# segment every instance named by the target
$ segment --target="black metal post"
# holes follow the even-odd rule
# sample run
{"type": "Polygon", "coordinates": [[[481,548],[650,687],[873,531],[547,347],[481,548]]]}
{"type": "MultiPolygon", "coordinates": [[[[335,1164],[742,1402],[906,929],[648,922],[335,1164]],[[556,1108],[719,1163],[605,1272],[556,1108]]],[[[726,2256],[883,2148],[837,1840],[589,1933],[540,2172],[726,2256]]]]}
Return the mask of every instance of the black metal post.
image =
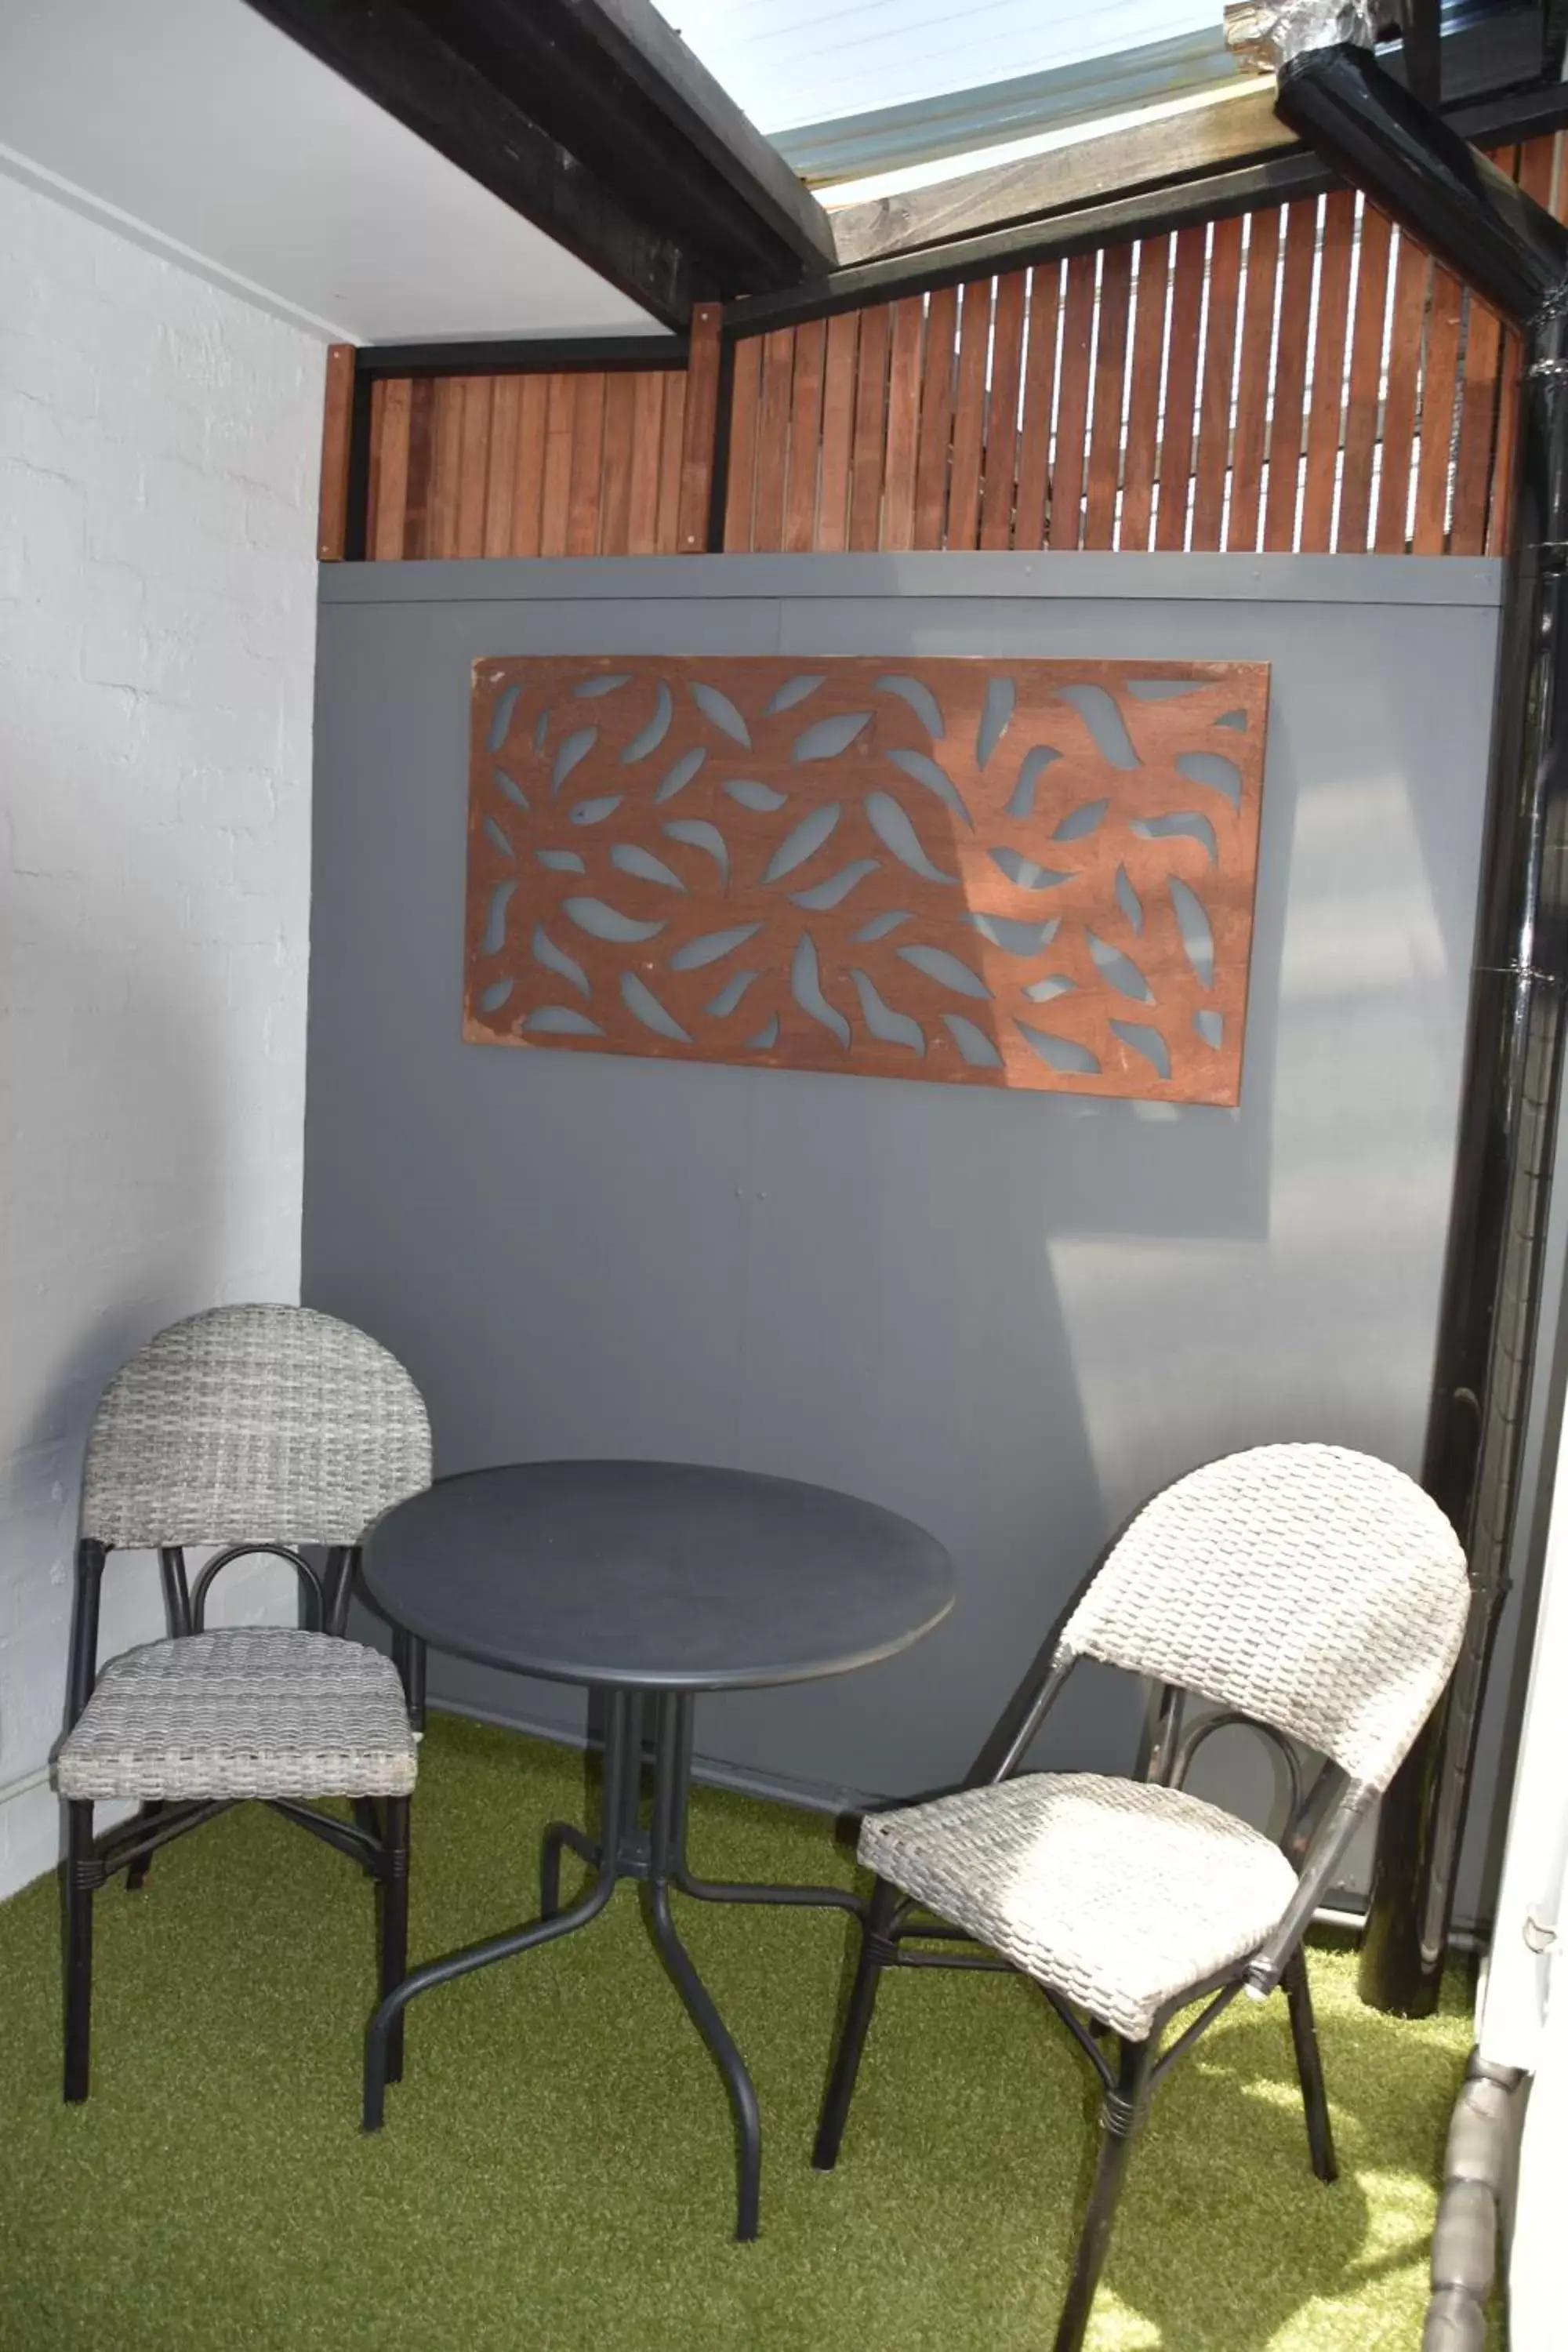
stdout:
{"type": "Polygon", "coordinates": [[[1379,68],[1368,52],[1338,45],[1296,57],[1280,72],[1277,111],[1315,149],[1525,335],[1512,545],[1503,612],[1456,1174],[1423,1477],[1465,1543],[1475,1596],[1463,1648],[1448,1693],[1406,1759],[1384,1800],[1362,1971],[1362,1994],[1378,2008],[1426,2015],[1436,2005],[1451,1918],[1457,1867],[1487,1673],[1508,1581],[1533,1360],[1562,1073],[1568,938],[1564,856],[1568,734],[1564,582],[1568,548],[1568,231],[1379,68]]]}

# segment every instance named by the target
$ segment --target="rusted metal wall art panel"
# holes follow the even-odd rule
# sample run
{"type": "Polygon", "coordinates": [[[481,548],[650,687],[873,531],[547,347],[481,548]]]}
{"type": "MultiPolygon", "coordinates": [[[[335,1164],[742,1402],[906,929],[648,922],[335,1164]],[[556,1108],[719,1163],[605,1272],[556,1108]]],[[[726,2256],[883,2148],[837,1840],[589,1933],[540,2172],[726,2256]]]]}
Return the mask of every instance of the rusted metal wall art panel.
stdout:
{"type": "Polygon", "coordinates": [[[1268,693],[1266,664],[593,656],[482,659],[474,673],[464,1034],[483,1042],[1223,1105],[1238,1100],[1268,693]]]}

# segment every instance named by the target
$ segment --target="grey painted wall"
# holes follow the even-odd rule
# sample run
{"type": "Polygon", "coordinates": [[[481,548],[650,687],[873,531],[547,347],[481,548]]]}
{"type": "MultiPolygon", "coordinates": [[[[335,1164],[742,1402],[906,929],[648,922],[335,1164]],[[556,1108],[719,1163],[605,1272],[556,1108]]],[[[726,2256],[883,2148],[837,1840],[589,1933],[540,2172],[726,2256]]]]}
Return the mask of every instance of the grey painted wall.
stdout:
{"type": "MultiPolygon", "coordinates": [[[[430,1399],[442,1470],[518,1457],[611,1454],[715,1460],[846,1486],[929,1525],[958,1559],[962,1599],[949,1623],[904,1659],[835,1685],[706,1701],[698,1745],[737,1774],[822,1795],[917,1790],[960,1772],[1073,1582],[1141,1496],[1202,1457],[1265,1439],[1319,1437],[1418,1463],[1450,1175],[1500,584],[1495,564],[1389,559],[933,557],[331,567],[320,623],[304,1296],[374,1330],[406,1360],[430,1399]],[[1236,1113],[464,1045],[459,1028],[468,667],[479,656],[584,651],[1048,655],[1265,658],[1274,674],[1244,1100],[1236,1113]]],[[[1042,1757],[1091,1766],[1127,1759],[1137,1699],[1109,1675],[1085,1684],[1046,1738],[1042,1757]]],[[[583,1720],[578,1696],[444,1662],[432,1670],[438,1696],[569,1732],[583,1720]]],[[[1256,1801],[1265,1767],[1230,1734],[1208,1768],[1232,1797],[1256,1801]]],[[[1460,1903],[1474,1907],[1481,1860],[1478,1833],[1460,1903]]]]}

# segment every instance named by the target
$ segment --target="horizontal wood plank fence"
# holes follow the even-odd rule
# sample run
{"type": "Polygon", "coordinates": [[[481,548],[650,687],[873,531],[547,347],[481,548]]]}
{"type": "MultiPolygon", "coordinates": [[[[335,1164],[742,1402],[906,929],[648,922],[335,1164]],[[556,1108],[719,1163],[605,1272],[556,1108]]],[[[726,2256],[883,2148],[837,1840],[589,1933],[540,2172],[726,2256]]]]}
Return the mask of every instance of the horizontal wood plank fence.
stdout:
{"type": "MultiPolygon", "coordinates": [[[[699,310],[683,370],[377,379],[372,389],[365,552],[371,559],[842,550],[1128,550],[1485,554],[1505,548],[1517,389],[1518,338],[1358,195],[1340,191],[760,334],[723,336],[718,306],[699,310]]],[[[1562,133],[1497,152],[1501,166],[1564,218],[1562,133]]]]}

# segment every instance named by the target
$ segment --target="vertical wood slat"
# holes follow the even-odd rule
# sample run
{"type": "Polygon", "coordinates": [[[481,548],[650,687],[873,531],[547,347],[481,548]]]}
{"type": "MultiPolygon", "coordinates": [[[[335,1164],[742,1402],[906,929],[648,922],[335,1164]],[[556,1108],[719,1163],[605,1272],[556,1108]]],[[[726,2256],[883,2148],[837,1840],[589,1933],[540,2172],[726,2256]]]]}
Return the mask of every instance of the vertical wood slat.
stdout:
{"type": "Polygon", "coordinates": [[[635,376],[631,424],[632,451],[627,506],[626,552],[633,555],[653,554],[658,547],[658,460],[666,378],[661,373],[647,372],[635,376]]]}
{"type": "Polygon", "coordinates": [[[1185,546],[1205,265],[1206,230],[1190,226],[1176,233],[1169,326],[1164,413],[1159,463],[1159,499],[1156,520],[1156,548],[1177,551],[1185,546]]]}
{"type": "Polygon", "coordinates": [[[630,553],[631,496],[634,445],[634,419],[639,379],[627,372],[611,374],[605,382],[599,553],[608,556],[630,553]]]}
{"type": "Polygon", "coordinates": [[[1028,317],[1018,458],[1014,541],[1018,548],[1034,551],[1046,544],[1050,433],[1054,404],[1057,352],[1061,298],[1061,264],[1042,262],[1029,272],[1028,317]]]}
{"type": "Polygon", "coordinates": [[[998,279],[995,293],[991,377],[982,469],[982,547],[1004,551],[1012,544],[1026,283],[1025,273],[1016,270],[998,279]]]}
{"type": "Polygon", "coordinates": [[[1326,197],[1315,320],[1315,333],[1300,537],[1303,552],[1328,552],[1332,545],[1352,268],[1356,201],[1352,191],[1340,190],[1326,197]]]}
{"type": "Polygon", "coordinates": [[[858,360],[855,421],[851,462],[849,547],[856,551],[876,549],[879,537],[882,476],[887,426],[886,413],[890,313],[887,305],[876,305],[862,314],[858,360]]]}
{"type": "Polygon", "coordinates": [[[337,343],[330,346],[327,353],[319,496],[318,557],[321,562],[342,561],[347,534],[350,451],[356,360],[354,345],[337,343]]]}
{"type": "Polygon", "coordinates": [[[1364,552],[1368,544],[1373,467],[1379,425],[1386,294],[1392,233],[1387,216],[1364,205],[1362,211],[1349,389],[1344,425],[1344,448],[1336,541],[1338,552],[1364,552]]]}
{"type": "Polygon", "coordinates": [[[531,374],[523,380],[520,409],[518,450],[515,467],[510,551],[514,556],[531,557],[540,553],[544,470],[551,383],[549,375],[531,374]]]}
{"type": "Polygon", "coordinates": [[[481,551],[487,558],[510,554],[516,489],[516,474],[523,378],[513,376],[496,378],[491,389],[481,551]]]}
{"type": "Polygon", "coordinates": [[[410,387],[409,451],[404,551],[408,558],[421,559],[429,553],[429,511],[434,457],[435,417],[435,383],[428,378],[416,379],[410,387]]]}
{"type": "Polygon", "coordinates": [[[381,450],[385,384],[375,381],[372,383],[369,403],[367,511],[366,519],[366,541],[374,530],[375,486],[381,462],[381,450]]]}
{"type": "Polygon", "coordinates": [[[574,410],[574,378],[555,373],[549,377],[542,477],[540,553],[546,557],[560,556],[566,552],[568,498],[572,467],[574,410]]]}
{"type": "Polygon", "coordinates": [[[1269,208],[1251,215],[1247,255],[1240,360],[1237,373],[1230,499],[1226,531],[1226,548],[1231,551],[1254,551],[1259,544],[1260,503],[1268,397],[1281,221],[1280,209],[1269,208]]]}
{"type": "Polygon", "coordinates": [[[1432,265],[1426,253],[1403,232],[1399,234],[1386,368],[1382,436],[1382,457],[1373,540],[1376,553],[1403,553],[1407,544],[1411,461],[1422,361],[1424,324],[1432,265]]]}
{"type": "Polygon", "coordinates": [[[926,551],[942,548],[945,539],[958,327],[958,289],[950,287],[934,290],[928,302],[916,469],[914,546],[926,551]]]}
{"type": "Polygon", "coordinates": [[[1317,238],[1318,200],[1298,200],[1286,207],[1285,248],[1281,276],[1263,532],[1263,546],[1269,551],[1290,551],[1294,545],[1299,494],[1308,349],[1311,322],[1311,297],[1317,238]]]}
{"type": "Polygon", "coordinates": [[[1510,542],[1512,482],[1515,467],[1522,341],[1516,330],[1504,331],[1498,398],[1498,419],[1484,551],[1489,555],[1507,554],[1510,542]]]}
{"type": "Polygon", "coordinates": [[[682,435],[680,483],[677,521],[678,550],[684,554],[707,551],[717,435],[722,306],[715,303],[700,303],[693,306],[690,320],[682,435]]]}
{"type": "Polygon", "coordinates": [[[752,545],[758,414],[760,408],[763,340],[754,335],[742,339],[735,347],[731,388],[724,543],[727,551],[747,551],[752,545]]]}
{"type": "Polygon", "coordinates": [[[1448,520],[1448,503],[1463,297],[1459,282],[1444,269],[1433,268],[1431,278],[1425,362],[1422,379],[1419,423],[1419,452],[1412,551],[1422,556],[1444,553],[1448,520]]]}
{"type": "Polygon", "coordinates": [[[432,466],[428,532],[430,555],[438,559],[451,558],[456,552],[458,493],[462,457],[462,435],[465,403],[463,378],[451,378],[437,383],[432,440],[432,466]]]}
{"type": "Polygon", "coordinates": [[[763,340],[758,449],[755,474],[752,545],[758,550],[775,551],[782,546],[789,427],[795,361],[795,331],[787,329],[770,332],[763,340]]]}
{"type": "Polygon", "coordinates": [[[893,305],[881,537],[882,547],[901,551],[912,547],[919,390],[924,313],[924,302],[919,296],[902,299],[893,305]]]}
{"type": "Polygon", "coordinates": [[[589,557],[598,552],[606,380],[602,373],[584,373],[575,378],[565,552],[574,557],[589,557]]]}
{"type": "Polygon", "coordinates": [[[1143,240],[1140,246],[1131,362],[1131,384],[1127,424],[1122,501],[1117,544],[1123,550],[1141,551],[1150,547],[1172,239],[1164,236],[1143,240]]]}
{"type": "Polygon", "coordinates": [[[1132,247],[1127,242],[1107,247],[1102,258],[1087,475],[1083,544],[1086,550],[1108,550],[1112,547],[1122,456],[1122,412],[1131,284],[1132,247]]]}
{"type": "Polygon", "coordinates": [[[825,322],[817,320],[805,323],[796,330],[782,545],[787,551],[809,551],[816,543],[817,500],[817,468],[821,435],[826,347],[825,322]]]}
{"type": "Polygon", "coordinates": [[[1479,555],[1484,551],[1500,383],[1501,323],[1497,316],[1472,295],[1466,297],[1459,439],[1454,472],[1450,551],[1454,555],[1479,555]]]}
{"type": "Polygon", "coordinates": [[[1221,544],[1230,460],[1231,419],[1242,261],[1242,224],[1239,218],[1216,223],[1213,228],[1202,383],[1199,398],[1198,449],[1194,467],[1190,544],[1194,551],[1217,551],[1221,544]]]}
{"type": "Polygon", "coordinates": [[[1079,545],[1091,345],[1096,283],[1096,256],[1074,255],[1068,261],[1060,333],[1061,350],[1055,459],[1050,488],[1047,542],[1052,551],[1075,551],[1079,545]]]}
{"type": "Polygon", "coordinates": [[[969,283],[963,289],[957,381],[952,426],[952,471],[945,543],[950,550],[973,550],[978,542],[982,465],[985,424],[986,379],[992,307],[992,281],[984,278],[969,283]]]}
{"type": "Polygon", "coordinates": [[[406,379],[389,379],[375,388],[380,395],[380,431],[373,471],[371,516],[366,545],[372,560],[399,560],[405,555],[407,512],[412,383],[406,379]]]}
{"type": "Polygon", "coordinates": [[[847,543],[849,480],[855,401],[855,373],[859,320],[854,311],[837,314],[827,324],[824,378],[821,463],[816,545],[825,551],[840,551],[847,543]]]}
{"type": "Polygon", "coordinates": [[[667,376],[660,429],[657,536],[657,551],[667,555],[679,551],[679,508],[684,478],[685,425],[687,382],[684,373],[673,373],[667,376]]]}
{"type": "Polygon", "coordinates": [[[463,380],[460,410],[459,453],[455,523],[456,554],[467,560],[483,555],[492,407],[495,378],[473,377],[463,380]]]}

